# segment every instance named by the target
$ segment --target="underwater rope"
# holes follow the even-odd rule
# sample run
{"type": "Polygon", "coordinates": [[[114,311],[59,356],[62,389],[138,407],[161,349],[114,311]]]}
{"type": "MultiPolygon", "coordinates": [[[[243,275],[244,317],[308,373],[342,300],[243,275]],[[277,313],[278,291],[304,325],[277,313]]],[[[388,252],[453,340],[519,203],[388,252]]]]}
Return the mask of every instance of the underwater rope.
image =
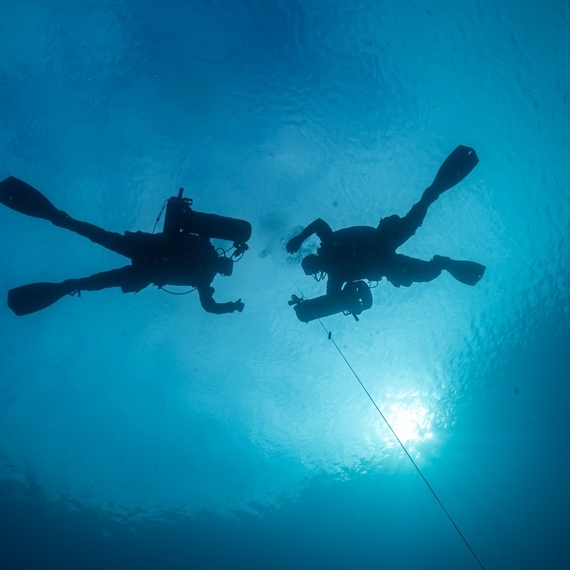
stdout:
{"type": "MultiPolygon", "coordinates": [[[[381,417],[416,470],[443,511],[473,556],[481,568],[485,570],[485,567],[456,523],[451,515],[447,510],[437,494],[424,475],[420,468],[396,433],[368,390],[340,348],[332,337],[332,332],[328,330],[320,318],[315,314],[316,318],[327,335],[328,340],[331,340],[336,349],[350,370],[381,417]]],[[[286,274],[303,298],[303,293],[285,267],[286,274]]]]}

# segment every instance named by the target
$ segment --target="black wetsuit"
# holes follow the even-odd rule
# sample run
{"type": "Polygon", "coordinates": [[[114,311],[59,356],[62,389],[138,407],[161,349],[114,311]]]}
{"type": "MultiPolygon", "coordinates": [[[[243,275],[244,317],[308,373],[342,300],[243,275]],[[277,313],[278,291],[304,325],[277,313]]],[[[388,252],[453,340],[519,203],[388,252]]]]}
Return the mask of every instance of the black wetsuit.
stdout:
{"type": "MultiPolygon", "coordinates": [[[[422,224],[430,205],[440,196],[431,189],[427,189],[418,203],[414,205],[404,218],[394,215],[382,219],[376,228],[368,226],[355,226],[335,231],[321,219],[317,219],[304,229],[302,233],[291,241],[297,239],[297,246],[314,233],[321,239],[321,245],[317,251],[317,255],[320,261],[321,270],[328,274],[327,294],[333,294],[340,291],[344,283],[365,279],[372,281],[379,281],[384,277],[397,287],[410,285],[415,282],[426,282],[435,279],[445,267],[438,256],[428,262],[396,253],[396,250],[412,236],[422,224]]],[[[287,249],[295,250],[295,246],[287,249]]]]}
{"type": "Polygon", "coordinates": [[[63,213],[53,223],[87,238],[93,242],[130,259],[131,265],[103,272],[85,278],[65,280],[72,290],[94,291],[112,287],[120,287],[123,292],[137,292],[151,284],[159,286],[178,285],[195,287],[199,294],[201,304],[206,311],[217,314],[228,313],[244,308],[241,302],[216,303],[213,298],[214,289],[210,286],[217,273],[216,264],[219,255],[208,239],[197,235],[180,233],[174,236],[170,236],[163,233],[153,234],[142,232],[126,232],[122,234],[107,231],[95,225],[74,219],[63,213]]]}

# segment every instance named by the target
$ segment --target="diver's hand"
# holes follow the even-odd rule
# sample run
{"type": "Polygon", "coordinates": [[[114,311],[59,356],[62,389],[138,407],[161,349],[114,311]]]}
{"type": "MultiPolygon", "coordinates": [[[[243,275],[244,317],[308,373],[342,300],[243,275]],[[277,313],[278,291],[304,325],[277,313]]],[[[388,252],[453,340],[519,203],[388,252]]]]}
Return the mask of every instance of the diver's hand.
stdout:
{"type": "Polygon", "coordinates": [[[234,312],[237,311],[241,313],[242,312],[244,308],[244,303],[240,300],[242,299],[237,299],[239,300],[233,303],[234,307],[234,312]]]}
{"type": "Polygon", "coordinates": [[[297,252],[300,248],[304,240],[303,239],[301,235],[297,235],[289,240],[286,245],[286,249],[288,253],[292,254],[297,252]]]}

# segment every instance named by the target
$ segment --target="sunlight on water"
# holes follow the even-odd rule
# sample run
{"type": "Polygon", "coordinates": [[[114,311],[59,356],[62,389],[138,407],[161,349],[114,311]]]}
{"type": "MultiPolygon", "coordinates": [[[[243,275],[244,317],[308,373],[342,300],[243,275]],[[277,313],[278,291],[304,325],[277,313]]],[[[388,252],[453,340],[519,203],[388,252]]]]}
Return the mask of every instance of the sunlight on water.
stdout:
{"type": "MultiPolygon", "coordinates": [[[[386,419],[391,426],[395,433],[403,444],[411,444],[416,448],[416,444],[432,438],[431,428],[432,422],[432,417],[428,412],[427,408],[423,406],[420,400],[413,396],[403,398],[400,402],[389,404],[386,414],[386,419]]],[[[393,442],[393,438],[386,437],[385,442],[388,446],[393,442]]]]}
{"type": "MultiPolygon", "coordinates": [[[[170,509],[192,514],[207,509],[227,513],[286,502],[320,474],[358,479],[359,466],[410,466],[394,434],[414,458],[440,454],[428,467],[445,473],[458,464],[456,448],[444,449],[444,441],[473,453],[472,433],[467,444],[460,437],[471,416],[478,432],[494,414],[497,427],[532,425],[519,407],[503,408],[517,385],[517,405],[531,392],[507,367],[510,351],[544,328],[544,312],[556,313],[568,290],[568,112],[567,16],[527,2],[495,10],[492,1],[458,4],[447,0],[426,8],[421,3],[296,1],[173,1],[166,11],[160,2],[101,1],[79,9],[71,3],[30,1],[0,5],[0,178],[15,175],[39,187],[60,209],[113,231],[150,231],[163,200],[183,185],[199,210],[246,219],[255,227],[249,249],[231,278],[213,283],[219,301],[244,299],[244,314],[223,316],[204,314],[195,295],[173,297],[149,288],[133,296],[110,290],[66,299],[42,313],[21,320],[0,308],[3,345],[0,390],[0,476],[25,482],[28,474],[39,488],[104,510],[143,509],[149,518],[170,509]],[[315,283],[299,268],[302,254],[287,256],[285,241],[319,216],[336,230],[353,225],[376,225],[382,216],[405,214],[431,180],[445,156],[459,143],[475,147],[481,162],[467,180],[434,203],[424,224],[400,252],[426,260],[436,253],[485,263],[488,272],[477,287],[465,287],[446,273],[433,282],[398,288],[381,281],[373,291],[374,306],[357,321],[338,315],[324,322],[350,364],[347,368],[318,323],[300,324],[287,302],[298,285],[306,296],[323,295],[326,283],[315,283]],[[353,367],[393,429],[393,434],[352,376],[353,367]]],[[[29,282],[63,280],[113,268],[121,260],[74,235],[3,208],[0,213],[3,230],[1,292],[29,282]]],[[[556,375],[539,371],[532,378],[557,395],[556,375]]],[[[399,477],[385,477],[390,494],[399,477]]]]}
{"type": "Polygon", "coordinates": [[[453,406],[448,402],[442,402],[428,392],[423,392],[413,389],[386,390],[383,395],[375,395],[375,402],[380,412],[371,405],[369,412],[369,423],[363,428],[369,431],[363,439],[368,446],[363,454],[362,460],[373,456],[379,467],[389,466],[398,470],[402,468],[407,470],[411,465],[403,453],[402,447],[415,459],[421,454],[425,461],[441,452],[442,439],[438,436],[445,428],[441,419],[453,415],[453,406]]]}

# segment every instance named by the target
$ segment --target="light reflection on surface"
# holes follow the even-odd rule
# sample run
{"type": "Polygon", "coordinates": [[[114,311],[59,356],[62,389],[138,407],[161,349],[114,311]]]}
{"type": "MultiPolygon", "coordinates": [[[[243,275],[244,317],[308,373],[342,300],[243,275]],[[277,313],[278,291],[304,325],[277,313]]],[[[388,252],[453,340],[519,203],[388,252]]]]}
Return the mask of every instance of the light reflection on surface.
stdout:
{"type": "MultiPolygon", "coordinates": [[[[412,393],[386,394],[383,405],[383,414],[400,441],[407,447],[408,451],[417,450],[420,443],[432,439],[433,435],[432,431],[433,416],[422,400],[421,394],[412,391],[412,393]]],[[[377,432],[383,439],[386,446],[390,448],[400,445],[393,434],[383,423],[378,425],[377,432]]]]}

